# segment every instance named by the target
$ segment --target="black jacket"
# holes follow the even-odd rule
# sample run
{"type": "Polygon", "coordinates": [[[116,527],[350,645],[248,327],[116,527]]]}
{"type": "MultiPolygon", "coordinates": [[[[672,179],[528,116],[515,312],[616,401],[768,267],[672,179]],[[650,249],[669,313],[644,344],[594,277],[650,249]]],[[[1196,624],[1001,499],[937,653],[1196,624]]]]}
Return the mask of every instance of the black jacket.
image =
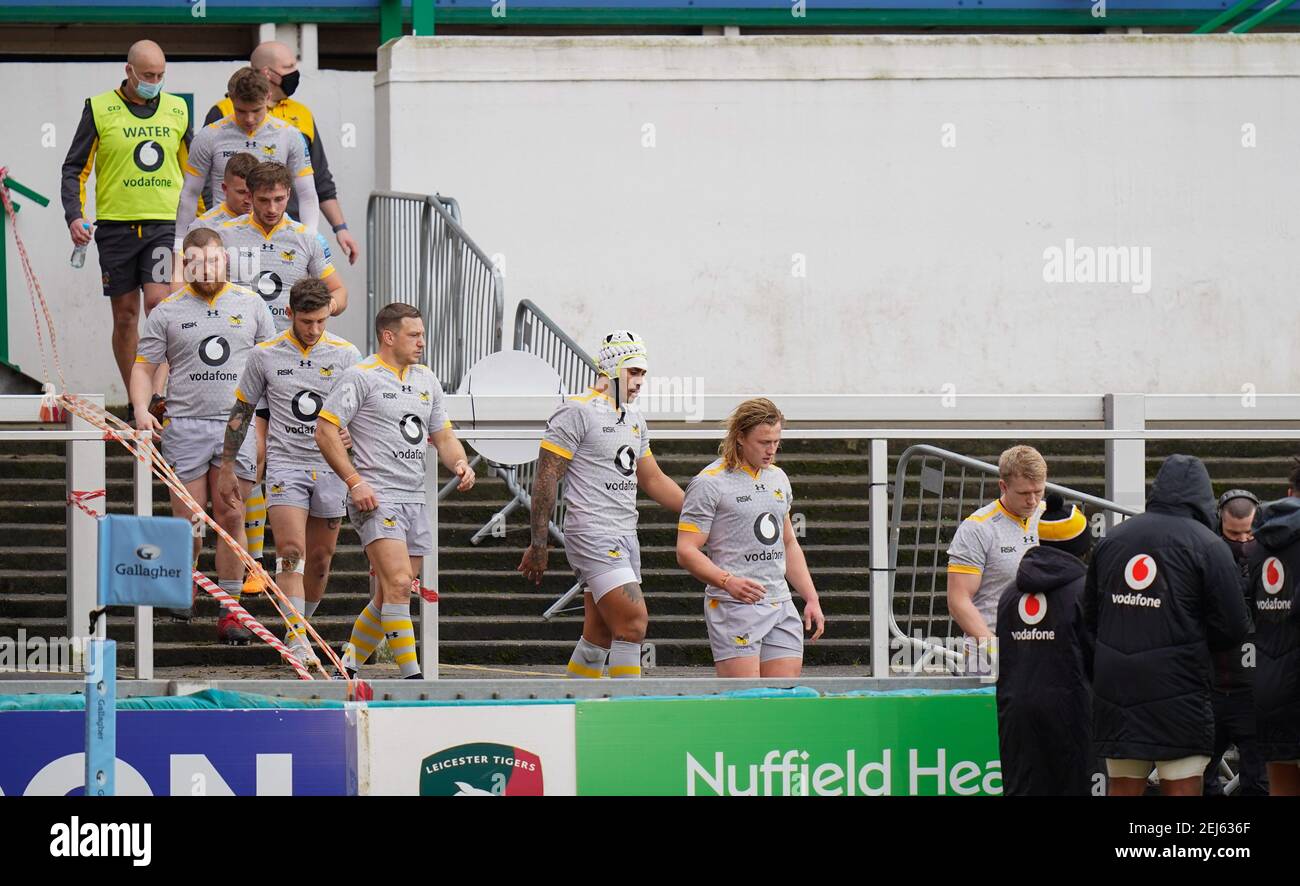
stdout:
{"type": "Polygon", "coordinates": [[[1207,636],[1212,631],[1219,645],[1240,644],[1250,629],[1239,572],[1227,543],[1213,531],[1215,503],[1207,470],[1197,458],[1174,454],[1162,464],[1148,498],[1145,513],[1120,523],[1096,548],[1087,575],[1084,610],[1089,631],[1096,637],[1093,711],[1095,748],[1101,757],[1158,761],[1213,753],[1214,721],[1210,692],[1213,670],[1207,636]]]}
{"type": "Polygon", "coordinates": [[[1006,796],[1087,796],[1090,791],[1090,775],[1094,761],[1091,738],[1091,695],[1092,641],[1084,626],[1082,608],[1086,568],[1080,559],[1059,549],[1041,546],[1028,549],[1020,563],[1015,586],[1007,589],[1000,598],[997,615],[998,661],[997,704],[1001,765],[1006,796]]]}
{"type": "Polygon", "coordinates": [[[1300,612],[1295,603],[1300,575],[1300,499],[1288,498],[1270,505],[1267,520],[1255,533],[1257,543],[1251,557],[1247,600],[1255,622],[1256,665],[1254,696],[1258,720],[1257,741],[1263,759],[1271,761],[1300,759],[1300,612]]]}
{"type": "MultiPolygon", "coordinates": [[[[1243,693],[1248,696],[1253,686],[1255,667],[1249,663],[1253,657],[1251,650],[1254,644],[1253,633],[1249,634],[1240,645],[1232,645],[1211,630],[1208,635],[1215,671],[1213,689],[1220,693],[1243,693]]],[[[1234,560],[1240,573],[1240,587],[1245,592],[1249,576],[1251,551],[1257,546],[1255,542],[1247,542],[1241,560],[1234,553],[1234,560]]]]}

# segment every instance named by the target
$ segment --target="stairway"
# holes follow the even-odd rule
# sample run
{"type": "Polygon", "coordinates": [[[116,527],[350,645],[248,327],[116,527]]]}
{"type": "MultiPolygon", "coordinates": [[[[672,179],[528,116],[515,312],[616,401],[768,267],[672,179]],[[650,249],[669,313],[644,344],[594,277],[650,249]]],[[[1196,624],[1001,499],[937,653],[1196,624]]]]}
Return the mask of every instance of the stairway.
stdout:
{"type": "MultiPolygon", "coordinates": [[[[545,621],[539,616],[573,581],[561,549],[552,552],[551,569],[539,590],[514,572],[528,537],[527,515],[518,510],[506,524],[504,537],[488,537],[475,547],[468,540],[508,498],[503,482],[481,474],[476,488],[467,495],[455,494],[440,507],[440,659],[448,664],[562,665],[581,631],[581,612],[545,621]]],[[[801,539],[828,621],[827,637],[807,647],[807,665],[866,666],[869,661],[867,442],[787,441],[778,460],[793,481],[796,513],[804,516],[807,534],[801,539]]],[[[66,556],[64,458],[61,443],[9,444],[0,454],[0,636],[60,636],[64,633],[66,556]]],[[[639,505],[644,587],[651,616],[649,636],[660,666],[711,665],[703,623],[701,587],[676,566],[674,551],[676,517],[643,497],[639,505]]],[[[1233,487],[1251,488],[1265,500],[1284,494],[1291,461],[1286,443],[1149,443],[1148,479],[1170,451],[1187,451],[1205,458],[1218,493],[1233,487]]],[[[225,647],[214,643],[216,603],[206,596],[198,602],[198,617],[188,625],[157,618],[155,628],[155,662],[158,667],[193,667],[197,674],[225,665],[274,665],[279,657],[267,646],[225,647]]],[[[915,572],[917,594],[895,594],[895,614],[902,619],[908,611],[946,614],[943,585],[948,528],[936,550],[933,527],[905,523],[899,550],[900,591],[908,589],[915,572]]],[[[367,567],[356,534],[344,521],[329,591],[312,625],[335,646],[344,641],[367,595],[367,567]]],[[[1053,481],[1103,495],[1101,443],[1059,441],[1043,445],[1053,481]]],[[[714,456],[707,441],[656,441],[655,454],[664,471],[683,485],[714,456]]],[[[107,464],[109,512],[130,513],[132,464],[128,456],[110,451],[107,464]]],[[[119,662],[133,662],[131,618],[126,611],[110,613],[109,635],[120,642],[119,662]]],[[[999,441],[934,443],[993,463],[1004,444],[999,441]]],[[[244,604],[274,632],[282,630],[269,603],[254,596],[244,604]]],[[[155,513],[167,513],[165,489],[155,485],[155,513]]],[[[212,546],[209,538],[199,566],[212,575],[212,546]]],[[[904,444],[891,444],[890,476],[904,444]]]]}

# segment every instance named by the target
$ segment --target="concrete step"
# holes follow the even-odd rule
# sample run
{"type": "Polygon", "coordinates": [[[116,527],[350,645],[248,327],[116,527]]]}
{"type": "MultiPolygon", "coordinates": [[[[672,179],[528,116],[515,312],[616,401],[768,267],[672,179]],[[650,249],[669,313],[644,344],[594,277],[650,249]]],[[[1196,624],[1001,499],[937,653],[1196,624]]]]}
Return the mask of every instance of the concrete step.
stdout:
{"type": "MultiPolygon", "coordinates": [[[[570,638],[557,640],[473,640],[447,641],[440,644],[440,661],[447,664],[503,665],[563,665],[569,658],[577,638],[576,634],[570,638]]],[[[223,666],[264,666],[281,664],[285,678],[293,678],[293,673],[272,648],[260,643],[242,647],[221,646],[214,642],[207,644],[175,643],[155,643],[155,665],[171,667],[219,668],[223,666]]],[[[870,668],[870,646],[866,641],[854,639],[823,639],[805,646],[804,663],[809,667],[831,665],[870,668]]],[[[657,665],[665,667],[692,666],[712,666],[712,657],[707,639],[676,639],[660,640],[652,636],[648,639],[655,644],[657,665]]],[[[134,665],[133,644],[125,643],[118,647],[119,666],[129,667],[134,665]]]]}

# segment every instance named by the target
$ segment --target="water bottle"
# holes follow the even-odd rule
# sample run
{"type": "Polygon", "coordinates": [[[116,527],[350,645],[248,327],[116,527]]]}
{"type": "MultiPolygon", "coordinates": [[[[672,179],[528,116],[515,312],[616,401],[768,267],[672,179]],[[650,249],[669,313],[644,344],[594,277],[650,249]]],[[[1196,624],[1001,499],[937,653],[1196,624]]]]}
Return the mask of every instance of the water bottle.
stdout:
{"type": "MultiPolygon", "coordinates": [[[[75,269],[81,269],[84,265],[89,242],[85,244],[77,245],[74,249],[70,261],[71,267],[75,269]]],[[[83,229],[89,231],[91,227],[90,224],[83,222],[83,229]]]]}

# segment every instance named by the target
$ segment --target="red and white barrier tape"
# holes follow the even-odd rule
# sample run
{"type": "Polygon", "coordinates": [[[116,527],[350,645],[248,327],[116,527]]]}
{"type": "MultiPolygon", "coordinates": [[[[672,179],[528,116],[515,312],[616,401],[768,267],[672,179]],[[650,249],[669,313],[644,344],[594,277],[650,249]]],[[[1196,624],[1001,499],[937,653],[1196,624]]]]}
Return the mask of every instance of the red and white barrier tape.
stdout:
{"type": "Polygon", "coordinates": [[[241,604],[200,572],[194,571],[193,576],[194,582],[203,590],[212,596],[226,609],[231,613],[240,624],[280,653],[281,657],[295,670],[302,679],[309,680],[313,679],[307,669],[295,655],[277,638],[272,634],[244,609],[241,604]]]}

